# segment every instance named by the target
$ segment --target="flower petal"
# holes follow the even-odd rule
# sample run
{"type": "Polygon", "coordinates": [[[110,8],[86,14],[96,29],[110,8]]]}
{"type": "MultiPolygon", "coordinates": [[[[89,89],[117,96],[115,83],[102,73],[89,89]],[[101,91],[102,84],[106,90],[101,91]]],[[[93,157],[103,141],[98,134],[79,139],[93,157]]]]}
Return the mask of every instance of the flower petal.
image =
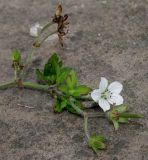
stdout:
{"type": "Polygon", "coordinates": [[[123,100],[124,101],[122,96],[118,94],[114,94],[116,93],[112,94],[110,98],[108,100],[109,103],[112,104],[119,105],[123,104],[123,100]]]}
{"type": "Polygon", "coordinates": [[[101,98],[99,101],[99,105],[103,110],[105,112],[110,109],[110,105],[107,100],[101,98]]]}
{"type": "Polygon", "coordinates": [[[100,89],[96,89],[92,91],[91,94],[92,99],[96,102],[98,102],[101,96],[101,94],[100,89]]]}
{"type": "Polygon", "coordinates": [[[33,37],[37,37],[40,29],[42,29],[42,27],[39,23],[35,23],[30,29],[30,35],[33,37]]]}
{"type": "Polygon", "coordinates": [[[124,86],[120,83],[116,81],[114,82],[113,82],[108,86],[108,90],[112,93],[114,93],[118,94],[122,91],[123,87],[124,86]]]}
{"type": "Polygon", "coordinates": [[[106,90],[108,85],[108,81],[105,77],[101,77],[101,82],[100,80],[99,89],[101,90],[101,94],[102,93],[106,90]]]}

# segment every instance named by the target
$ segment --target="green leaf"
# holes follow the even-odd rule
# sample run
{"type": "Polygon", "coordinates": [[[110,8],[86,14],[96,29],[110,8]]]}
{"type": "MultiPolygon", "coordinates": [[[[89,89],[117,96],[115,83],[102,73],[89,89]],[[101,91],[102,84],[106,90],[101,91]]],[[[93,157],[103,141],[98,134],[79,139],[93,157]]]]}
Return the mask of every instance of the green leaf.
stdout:
{"type": "Polygon", "coordinates": [[[43,72],[38,69],[36,69],[36,76],[38,80],[45,80],[45,78],[43,74],[43,72]]]}
{"type": "Polygon", "coordinates": [[[128,107],[127,105],[122,104],[122,105],[116,106],[113,108],[119,112],[117,113],[122,113],[126,111],[127,111],[128,107]]]}
{"type": "Polygon", "coordinates": [[[56,84],[57,78],[60,72],[62,65],[62,63],[59,58],[57,54],[55,53],[47,60],[49,61],[45,64],[43,72],[43,73],[42,77],[41,74],[39,73],[37,73],[41,75],[38,76],[41,78],[45,81],[45,79],[47,83],[48,81],[48,84],[56,84]]]}
{"type": "Polygon", "coordinates": [[[145,117],[139,114],[125,113],[121,113],[120,112],[119,117],[126,118],[142,118],[145,117]]]}
{"type": "Polygon", "coordinates": [[[128,118],[125,118],[119,117],[118,122],[121,123],[128,123],[128,118]]]}
{"type": "Polygon", "coordinates": [[[62,92],[67,95],[69,95],[69,90],[67,86],[66,85],[62,85],[58,87],[58,90],[62,92]]]}
{"type": "Polygon", "coordinates": [[[54,111],[59,113],[63,111],[66,107],[67,106],[67,102],[65,98],[64,100],[63,96],[62,98],[57,98],[54,106],[54,111]]]}
{"type": "Polygon", "coordinates": [[[71,105],[67,105],[66,108],[68,112],[69,110],[69,112],[74,114],[78,114],[72,107],[71,105]]]}
{"type": "Polygon", "coordinates": [[[106,112],[106,116],[110,122],[112,122],[112,118],[113,120],[112,115],[112,110],[106,112]]]}
{"type": "MultiPolygon", "coordinates": [[[[67,110],[72,113],[79,115],[79,114],[71,105],[71,101],[68,101],[69,106],[68,104],[67,109],[67,110]]],[[[82,110],[84,109],[84,107],[81,101],[75,100],[75,102],[74,102],[76,106],[82,110]]]]}
{"type": "Polygon", "coordinates": [[[72,95],[75,96],[85,95],[89,93],[91,90],[92,89],[84,85],[79,85],[81,86],[77,86],[74,90],[72,95]]]}
{"type": "Polygon", "coordinates": [[[72,69],[68,67],[64,67],[66,68],[62,68],[58,74],[57,77],[57,84],[61,84],[65,82],[68,76],[68,75],[72,69]]]}
{"type": "Polygon", "coordinates": [[[49,59],[47,63],[45,64],[44,69],[44,76],[57,75],[58,71],[59,73],[60,68],[62,65],[60,60],[59,59],[58,55],[56,53],[52,55],[49,59]]]}
{"type": "Polygon", "coordinates": [[[77,84],[77,78],[76,74],[74,70],[71,70],[69,74],[68,73],[67,82],[67,86],[71,89],[75,88],[77,84]]]}
{"type": "Polygon", "coordinates": [[[98,135],[94,134],[90,137],[97,139],[95,140],[104,142],[105,141],[105,137],[101,135],[98,135]]]}
{"type": "Polygon", "coordinates": [[[43,75],[43,72],[38,69],[36,69],[36,75],[37,79],[45,83],[46,84],[50,85],[54,84],[55,80],[55,76],[51,75],[53,76],[47,76],[47,77],[43,75]]]}
{"type": "Polygon", "coordinates": [[[106,149],[106,145],[104,144],[105,138],[102,136],[96,135],[94,135],[90,137],[88,141],[88,146],[94,150],[96,152],[98,150],[102,150],[106,149]]]}
{"type": "Polygon", "coordinates": [[[16,49],[16,50],[13,51],[11,57],[13,61],[15,61],[20,62],[21,60],[21,55],[20,51],[16,49]]]}
{"type": "Polygon", "coordinates": [[[114,120],[112,121],[114,126],[115,130],[118,130],[119,129],[119,125],[118,121],[114,120]]]}

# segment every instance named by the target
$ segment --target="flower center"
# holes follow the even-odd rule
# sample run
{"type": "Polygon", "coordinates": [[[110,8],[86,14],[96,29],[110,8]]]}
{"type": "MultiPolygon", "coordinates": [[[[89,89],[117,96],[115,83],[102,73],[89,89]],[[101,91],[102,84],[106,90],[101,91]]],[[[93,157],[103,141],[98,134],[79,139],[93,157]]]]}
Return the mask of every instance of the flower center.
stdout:
{"type": "Polygon", "coordinates": [[[103,99],[107,99],[109,95],[109,91],[105,91],[105,92],[101,94],[101,98],[103,99]]]}

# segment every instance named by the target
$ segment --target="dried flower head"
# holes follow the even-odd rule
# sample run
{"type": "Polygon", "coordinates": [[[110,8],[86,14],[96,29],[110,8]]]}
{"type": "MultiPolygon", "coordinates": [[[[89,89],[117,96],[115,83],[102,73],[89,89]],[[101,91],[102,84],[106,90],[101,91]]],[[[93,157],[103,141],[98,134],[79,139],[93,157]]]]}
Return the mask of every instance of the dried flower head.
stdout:
{"type": "Polygon", "coordinates": [[[62,10],[62,6],[63,5],[59,4],[56,9],[55,14],[55,15],[57,18],[61,16],[62,10]]]}
{"type": "Polygon", "coordinates": [[[62,6],[63,5],[59,4],[56,9],[55,14],[53,18],[53,22],[58,24],[57,30],[59,39],[62,46],[63,46],[63,38],[68,32],[68,26],[69,22],[67,22],[68,16],[66,13],[63,17],[62,12],[62,6]],[[66,31],[65,29],[66,29],[67,29],[66,31]]]}

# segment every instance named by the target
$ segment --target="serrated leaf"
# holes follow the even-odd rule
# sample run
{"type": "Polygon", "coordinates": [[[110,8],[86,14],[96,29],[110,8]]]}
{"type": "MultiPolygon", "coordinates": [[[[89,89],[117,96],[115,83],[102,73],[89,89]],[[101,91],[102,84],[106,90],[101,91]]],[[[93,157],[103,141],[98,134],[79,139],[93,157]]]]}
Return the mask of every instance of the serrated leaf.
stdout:
{"type": "Polygon", "coordinates": [[[68,75],[67,80],[67,84],[68,88],[72,89],[76,87],[77,83],[77,78],[76,74],[74,70],[71,70],[69,74],[68,75]]]}
{"type": "Polygon", "coordinates": [[[16,50],[13,51],[11,57],[13,62],[14,61],[20,62],[21,60],[21,55],[20,51],[16,49],[16,50]]]}

